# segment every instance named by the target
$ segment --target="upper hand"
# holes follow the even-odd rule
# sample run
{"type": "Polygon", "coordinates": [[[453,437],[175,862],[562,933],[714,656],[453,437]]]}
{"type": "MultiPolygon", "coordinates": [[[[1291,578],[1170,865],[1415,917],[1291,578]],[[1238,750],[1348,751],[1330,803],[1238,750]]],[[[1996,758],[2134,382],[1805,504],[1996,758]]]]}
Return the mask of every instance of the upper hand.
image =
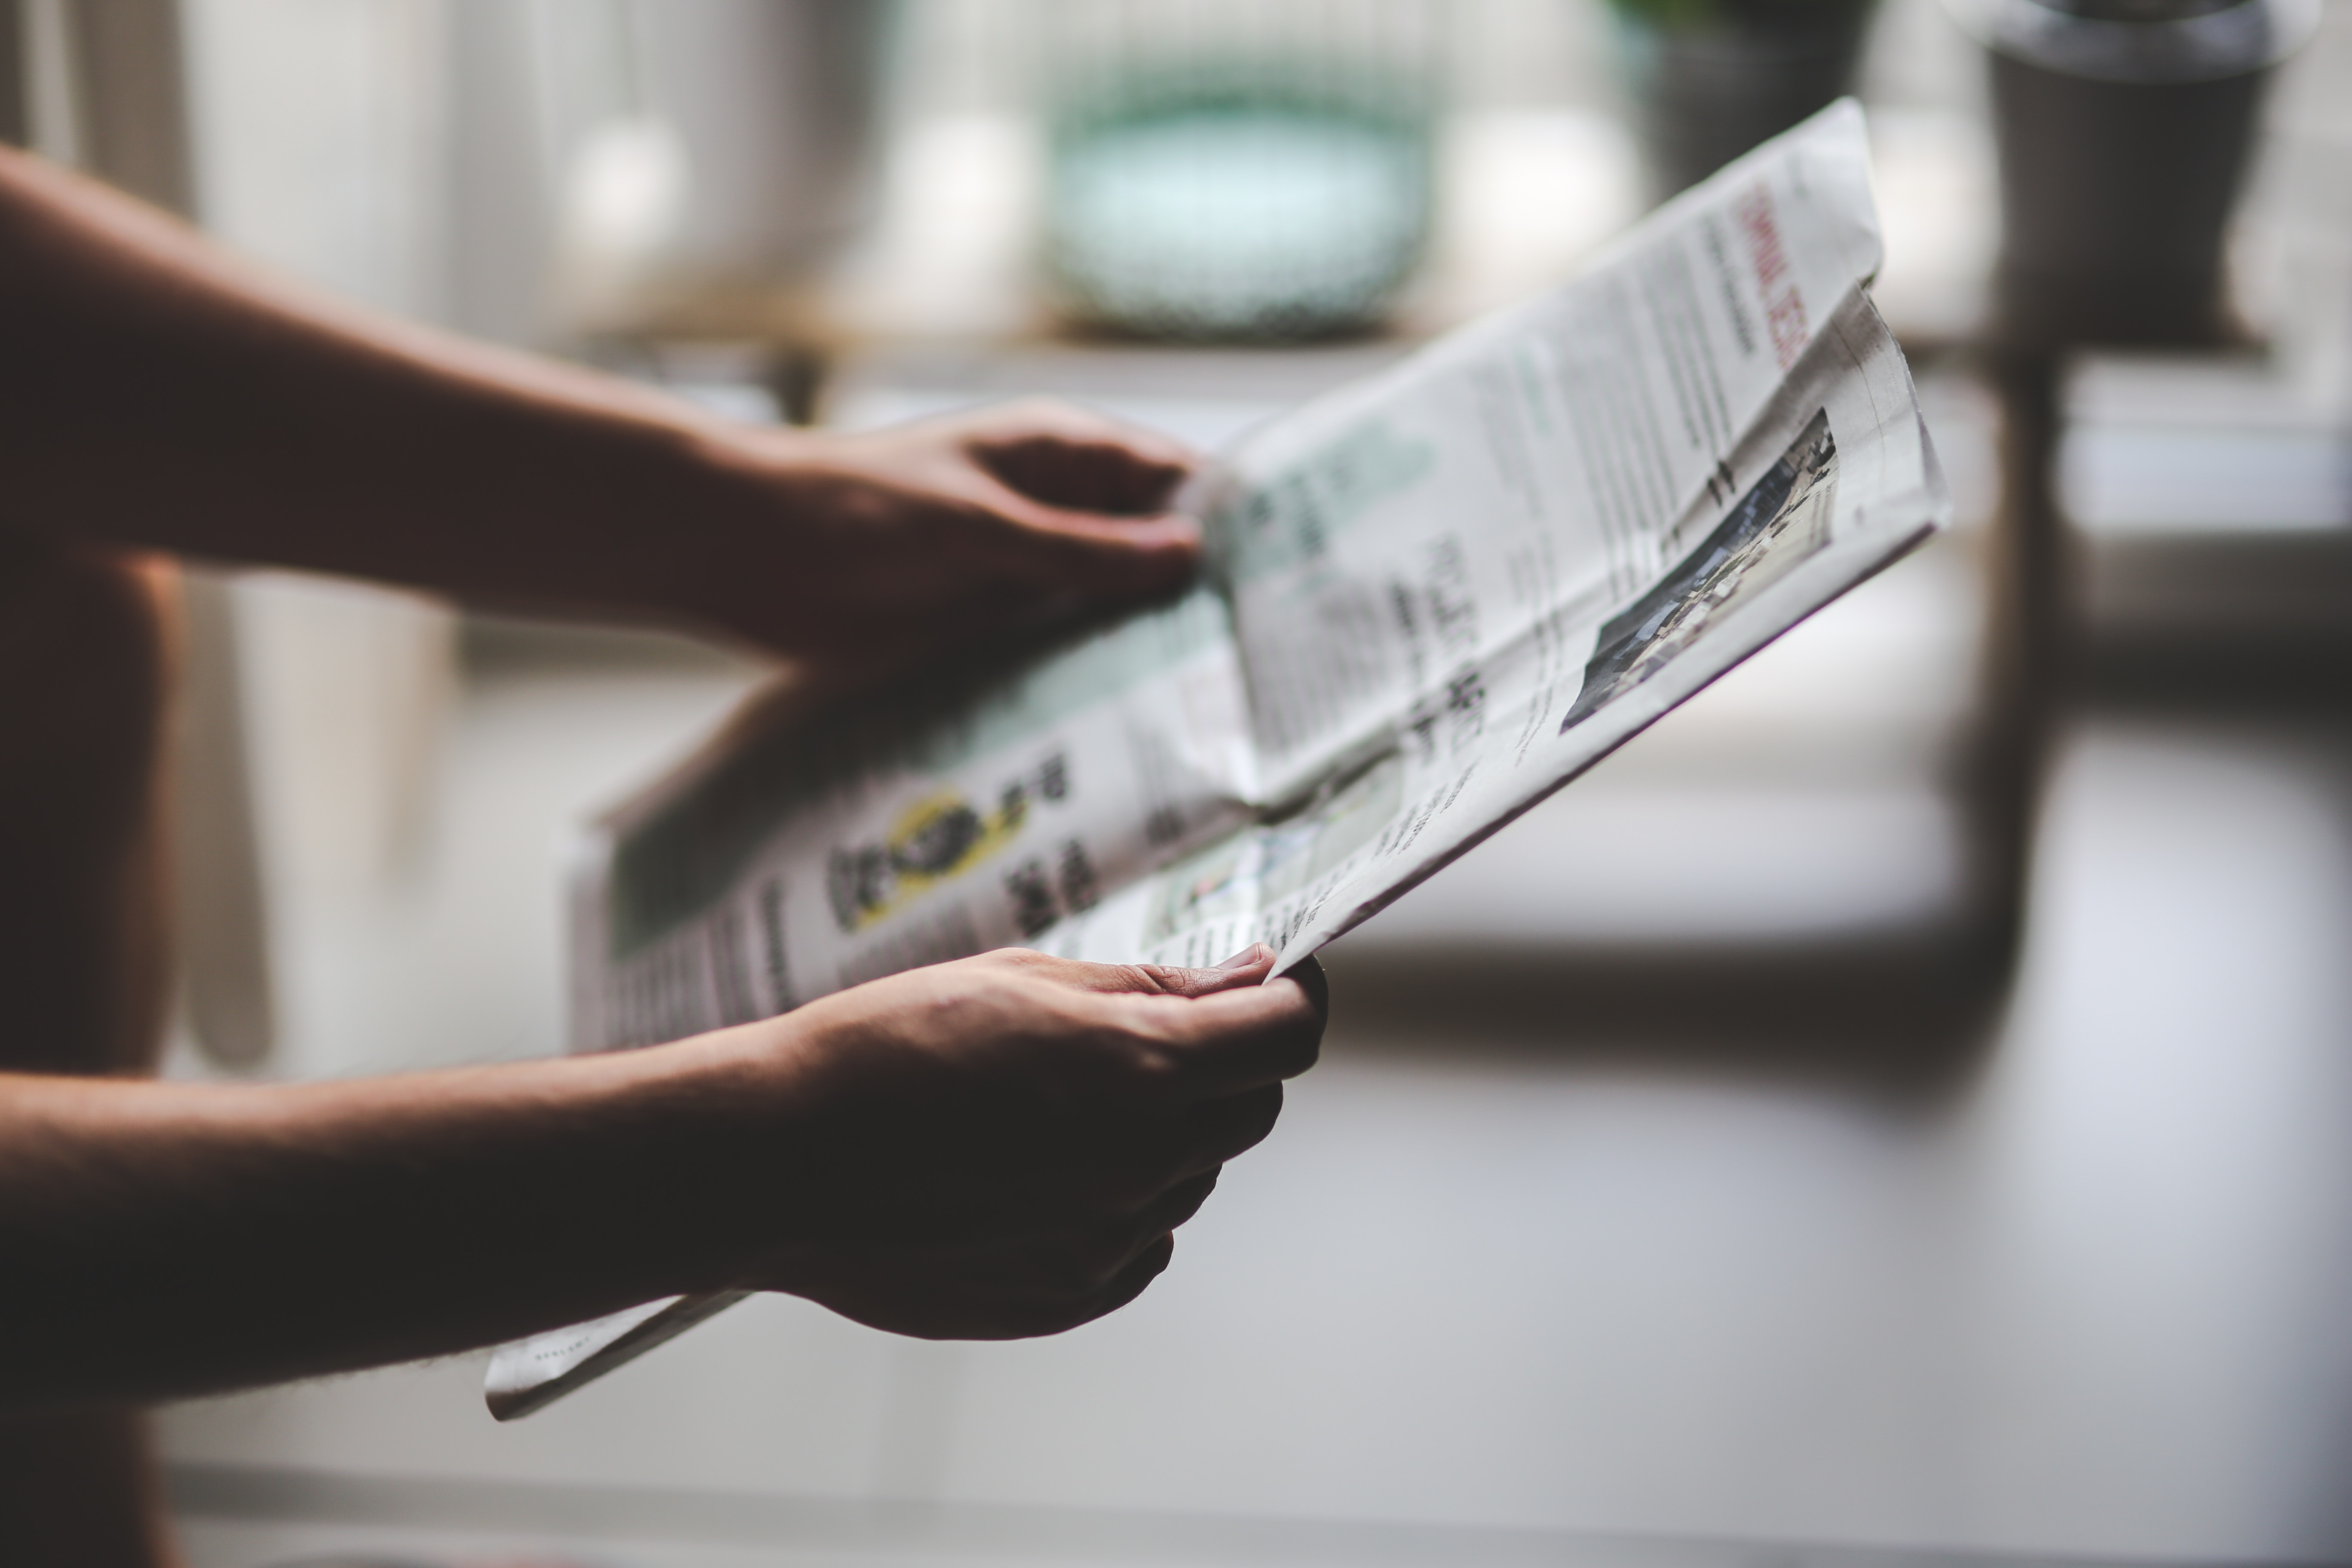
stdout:
{"type": "Polygon", "coordinates": [[[1223,1163],[1265,1137],[1282,1107],[1282,1081],[1313,1065],[1325,1020],[1319,971],[1262,984],[1274,955],[1259,946],[1219,971],[1087,964],[1013,950],[915,971],[852,989],[734,1034],[748,1055],[743,1101],[761,1150],[736,1177],[742,1225],[774,1238],[751,1255],[735,1284],[798,1293],[874,1327],[928,1337],[1002,1338],[1055,1332],[1123,1306],[1168,1264],[1174,1231],[1207,1199],[1223,1163]]]}
{"type": "Polygon", "coordinates": [[[783,517],[755,525],[748,560],[713,586],[727,629],[788,653],[891,658],[1106,602],[1129,601],[1177,587],[1196,569],[1201,534],[1197,521],[1165,510],[1198,458],[1177,442],[1070,405],[1039,398],[859,435],[820,434],[761,447],[756,477],[783,517]]]}

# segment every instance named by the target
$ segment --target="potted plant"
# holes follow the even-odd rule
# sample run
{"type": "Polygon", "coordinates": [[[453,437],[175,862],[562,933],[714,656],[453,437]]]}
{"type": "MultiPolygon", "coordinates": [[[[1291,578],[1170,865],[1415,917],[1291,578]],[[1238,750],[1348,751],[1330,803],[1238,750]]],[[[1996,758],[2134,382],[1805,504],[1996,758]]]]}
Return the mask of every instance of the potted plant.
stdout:
{"type": "Polygon", "coordinates": [[[1621,60],[1633,98],[1654,192],[1661,198],[1677,192],[1851,90],[1872,0],[1611,0],[1621,60]]]}

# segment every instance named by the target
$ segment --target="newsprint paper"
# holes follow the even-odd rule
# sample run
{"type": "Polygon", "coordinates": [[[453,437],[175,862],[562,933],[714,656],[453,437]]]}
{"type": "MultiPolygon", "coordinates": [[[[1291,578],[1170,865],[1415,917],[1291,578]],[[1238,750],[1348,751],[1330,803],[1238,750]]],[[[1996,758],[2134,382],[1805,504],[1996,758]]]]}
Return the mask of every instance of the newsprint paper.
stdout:
{"type": "MultiPolygon", "coordinates": [[[[737,725],[697,758],[595,826],[574,894],[575,1044],[587,1050],[642,1045],[772,1015],[865,980],[1012,943],[1089,960],[1209,965],[1262,941],[1289,967],[1371,916],[1815,609],[1886,565],[1943,522],[1948,503],[1903,358],[1866,292],[1881,257],[1860,109],[1842,101],[1664,207],[1562,290],[1472,324],[1380,374],[1271,421],[1226,452],[1190,500],[1209,529],[1211,570],[1190,595],[984,678],[941,679],[737,725]]],[[[728,1304],[709,1297],[667,1300],[504,1348],[492,1362],[487,1395],[501,1418],[526,1413],[728,1304]]]]}

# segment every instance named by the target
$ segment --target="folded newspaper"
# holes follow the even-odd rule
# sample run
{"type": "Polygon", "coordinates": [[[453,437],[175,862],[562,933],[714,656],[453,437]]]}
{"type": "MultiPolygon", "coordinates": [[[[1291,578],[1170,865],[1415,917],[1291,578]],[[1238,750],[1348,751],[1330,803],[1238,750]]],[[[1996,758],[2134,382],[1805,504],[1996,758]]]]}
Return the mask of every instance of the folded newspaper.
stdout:
{"type": "MultiPolygon", "coordinates": [[[[866,979],[1013,943],[1086,960],[1206,965],[1263,941],[1286,970],[1384,908],[1810,613],[1886,565],[1941,525],[1948,503],[1903,357],[1866,292],[1881,257],[1860,109],[1839,103],[1664,206],[1562,290],[1475,323],[1379,374],[1263,426],[1223,456],[1190,500],[1207,525],[1211,568],[1192,593],[984,678],[959,675],[733,730],[594,828],[574,894],[575,1032],[580,1048],[634,1047],[772,1015],[866,979]]],[[[486,1395],[500,1419],[529,1413],[732,1302],[723,1295],[672,1299],[503,1348],[491,1362],[486,1395]]]]}

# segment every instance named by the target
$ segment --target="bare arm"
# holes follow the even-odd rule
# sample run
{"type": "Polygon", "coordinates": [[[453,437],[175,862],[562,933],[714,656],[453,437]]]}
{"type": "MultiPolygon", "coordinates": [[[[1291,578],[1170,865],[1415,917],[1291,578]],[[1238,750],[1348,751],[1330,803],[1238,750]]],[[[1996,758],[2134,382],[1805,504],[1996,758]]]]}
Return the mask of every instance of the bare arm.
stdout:
{"type": "Polygon", "coordinates": [[[340,1084],[208,1087],[0,1075],[0,1407],[170,1395],[440,1353],[561,1324],[671,1293],[739,1287],[792,1291],[880,1327],[937,1337],[1009,1337],[1055,1331],[1124,1305],[1167,1263],[1171,1232],[1204,1202],[1221,1163],[1265,1137],[1280,1108],[1280,1081],[1311,1064],[1321,1030],[1320,1002],[1290,980],[1259,987],[1272,955],[1259,948],[1225,971],[1136,970],[1003,952],[877,982],[771,1021],[641,1051],[340,1084]]]}
{"type": "Polygon", "coordinates": [[[453,337],[312,296],[223,252],[173,219],[41,161],[0,148],[0,467],[8,474],[0,525],[210,557],[344,572],[501,603],[667,622],[808,654],[935,642],[1000,623],[1066,594],[1122,597],[1171,586],[1192,567],[1197,529],[1159,511],[1191,459],[1174,445],[1070,409],[1036,405],[879,436],[852,437],[741,426],[614,378],[453,337]]]}

